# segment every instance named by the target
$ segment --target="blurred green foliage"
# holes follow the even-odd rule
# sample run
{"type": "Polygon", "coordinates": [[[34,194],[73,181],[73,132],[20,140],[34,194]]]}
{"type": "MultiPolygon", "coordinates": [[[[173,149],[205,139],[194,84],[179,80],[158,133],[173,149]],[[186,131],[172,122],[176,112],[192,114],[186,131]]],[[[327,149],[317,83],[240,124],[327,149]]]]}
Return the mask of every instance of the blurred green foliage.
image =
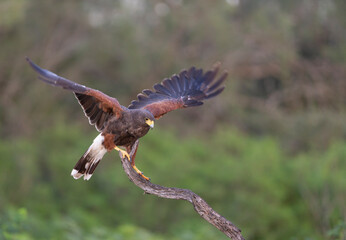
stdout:
{"type": "Polygon", "coordinates": [[[105,0],[95,1],[45,0],[1,0],[0,8],[0,239],[219,239],[225,237],[196,214],[189,203],[162,199],[145,195],[128,180],[115,153],[108,154],[99,166],[89,182],[75,181],[69,174],[75,163],[91,143],[97,133],[88,124],[71,93],[50,87],[35,79],[35,75],[27,65],[23,57],[28,56],[42,66],[72,80],[100,90],[117,98],[125,107],[138,92],[183,69],[193,65],[207,69],[218,60],[230,72],[224,93],[200,107],[171,113],[157,123],[155,129],[142,139],[137,157],[137,166],[157,184],[191,189],[203,197],[217,211],[241,228],[246,239],[321,239],[340,240],[345,238],[346,203],[346,110],[346,2],[342,0],[308,0],[302,1],[266,0],[185,1],[181,0],[105,0]]]}
{"type": "MultiPolygon", "coordinates": [[[[240,227],[247,238],[254,239],[322,239],[337,235],[344,225],[340,225],[346,194],[346,164],[344,160],[346,156],[345,142],[335,142],[323,153],[313,151],[290,157],[284,153],[273,137],[249,137],[233,129],[221,128],[212,137],[203,139],[191,138],[181,139],[176,135],[161,129],[152,130],[141,142],[136,164],[157,183],[164,185],[191,189],[202,196],[213,207],[240,227]]],[[[161,234],[167,234],[173,239],[217,239],[223,235],[198,217],[189,203],[162,199],[149,195],[145,195],[128,180],[121,167],[116,153],[107,154],[90,181],[76,181],[68,175],[74,163],[87,147],[93,136],[84,133],[77,127],[70,126],[66,123],[41,131],[32,139],[25,138],[0,142],[1,166],[0,196],[1,228],[4,239],[139,239],[168,239],[161,234]],[[158,232],[154,234],[147,231],[158,232]]]]}

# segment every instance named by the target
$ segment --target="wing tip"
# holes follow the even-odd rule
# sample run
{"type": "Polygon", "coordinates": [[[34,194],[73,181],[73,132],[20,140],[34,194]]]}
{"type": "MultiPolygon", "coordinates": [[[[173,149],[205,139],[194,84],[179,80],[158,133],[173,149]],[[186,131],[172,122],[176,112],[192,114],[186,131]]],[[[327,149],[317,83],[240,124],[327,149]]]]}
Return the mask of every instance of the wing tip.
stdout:
{"type": "MultiPolygon", "coordinates": [[[[32,61],[29,57],[25,57],[26,60],[34,71],[35,71],[43,78],[45,78],[45,81],[48,82],[52,82],[54,83],[56,78],[59,77],[54,73],[52,72],[47,70],[40,67],[32,61]]],[[[41,80],[43,80],[42,78],[41,80]]]]}
{"type": "Polygon", "coordinates": [[[207,95],[205,99],[209,99],[214,97],[218,95],[224,91],[225,87],[226,86],[222,86],[218,88],[218,89],[211,93],[207,95]]]}
{"type": "Polygon", "coordinates": [[[40,68],[28,57],[26,55],[25,58],[29,65],[36,71],[40,68]]]}
{"type": "Polygon", "coordinates": [[[221,67],[221,62],[219,61],[217,61],[213,64],[212,69],[214,70],[219,69],[220,65],[221,67]]]}

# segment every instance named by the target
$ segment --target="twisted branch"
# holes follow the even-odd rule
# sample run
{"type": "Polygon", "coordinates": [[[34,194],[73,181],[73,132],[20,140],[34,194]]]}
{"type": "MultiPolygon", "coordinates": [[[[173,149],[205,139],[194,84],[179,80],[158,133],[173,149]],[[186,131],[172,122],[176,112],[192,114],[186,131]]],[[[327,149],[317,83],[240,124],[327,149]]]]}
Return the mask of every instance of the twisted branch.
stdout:
{"type": "MultiPolygon", "coordinates": [[[[119,154],[121,158],[123,168],[126,173],[128,177],[134,184],[143,189],[146,194],[152,194],[163,198],[176,199],[180,199],[188,201],[193,205],[197,213],[207,221],[218,229],[230,238],[234,240],[244,240],[241,234],[241,230],[239,229],[232,223],[222,216],[216,212],[199,196],[193,192],[187,189],[174,188],[170,187],[164,187],[147,181],[137,174],[133,169],[130,163],[126,157],[122,158],[122,154],[119,154]]],[[[138,139],[132,148],[130,155],[132,158],[138,145],[138,139]]]]}

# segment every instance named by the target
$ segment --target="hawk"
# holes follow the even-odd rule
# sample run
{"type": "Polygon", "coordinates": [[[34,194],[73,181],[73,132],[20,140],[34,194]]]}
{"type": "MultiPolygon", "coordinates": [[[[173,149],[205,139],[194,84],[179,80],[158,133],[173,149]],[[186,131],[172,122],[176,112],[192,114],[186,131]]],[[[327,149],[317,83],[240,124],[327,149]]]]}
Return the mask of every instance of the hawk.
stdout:
{"type": "Polygon", "coordinates": [[[150,90],[146,89],[137,95],[137,100],[132,101],[128,108],[119,104],[118,100],[99,91],[79,84],[57,75],[45,69],[42,69],[28,58],[26,58],[31,67],[38,73],[38,78],[46,83],[72,91],[76,97],[91,125],[94,125],[100,134],[94,139],[92,144],[75,165],[71,173],[74,178],[78,179],[84,176],[84,180],[89,180],[100,161],[106,153],[114,149],[118,151],[131,162],[133,169],[145,179],[149,180],[135,165],[135,153],[131,160],[129,154],[136,140],[147,134],[150,129],[154,127],[154,122],[165,114],[176,109],[198,106],[203,104],[203,100],[211,98],[216,96],[222,92],[225,87],[220,85],[224,82],[227,76],[227,72],[225,72],[218,78],[216,78],[219,68],[219,64],[216,64],[214,68],[204,73],[202,69],[190,68],[172,76],[153,86],[154,90],[150,90]],[[123,146],[125,150],[118,147],[123,146]]]}

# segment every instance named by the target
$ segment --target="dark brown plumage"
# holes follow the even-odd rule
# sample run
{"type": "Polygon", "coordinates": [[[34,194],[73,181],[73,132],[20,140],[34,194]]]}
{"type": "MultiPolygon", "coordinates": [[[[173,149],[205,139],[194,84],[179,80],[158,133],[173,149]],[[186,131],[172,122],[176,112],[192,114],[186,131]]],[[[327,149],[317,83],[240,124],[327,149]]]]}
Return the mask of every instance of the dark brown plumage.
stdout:
{"type": "Polygon", "coordinates": [[[154,125],[154,121],[168,112],[176,109],[202,105],[204,100],[215,96],[221,93],[225,87],[219,87],[227,77],[227,72],[223,73],[219,79],[215,80],[219,68],[219,64],[212,70],[203,73],[203,69],[197,69],[193,67],[169,78],[163,80],[161,83],[154,85],[154,91],[150,90],[144,90],[137,96],[137,100],[132,101],[128,108],[120,105],[117,99],[108,96],[100,91],[89,88],[61,77],[47,70],[41,68],[27,58],[28,64],[39,74],[38,78],[43,81],[54,86],[58,86],[68,90],[73,91],[90,123],[101,133],[95,138],[93,143],[76,164],[70,175],[77,179],[83,176],[85,180],[89,180],[98,164],[106,152],[115,149],[119,151],[129,159],[134,169],[143,177],[148,180],[135,166],[134,157],[130,160],[128,153],[137,139],[145,135],[154,125]],[[116,146],[122,146],[126,148],[126,151],[119,148],[116,146]]]}

